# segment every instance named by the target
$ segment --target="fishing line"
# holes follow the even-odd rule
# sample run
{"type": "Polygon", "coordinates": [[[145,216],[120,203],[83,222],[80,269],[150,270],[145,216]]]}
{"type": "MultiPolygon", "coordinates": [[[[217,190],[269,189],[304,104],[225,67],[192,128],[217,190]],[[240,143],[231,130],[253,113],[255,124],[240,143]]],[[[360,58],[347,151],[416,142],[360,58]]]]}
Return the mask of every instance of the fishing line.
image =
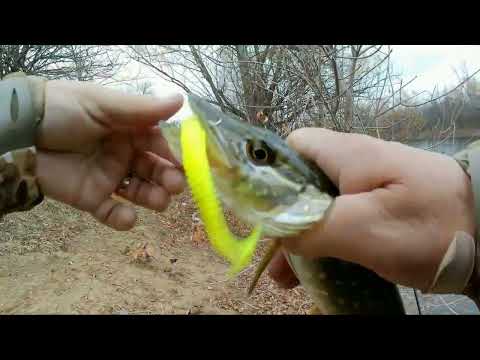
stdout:
{"type": "Polygon", "coordinates": [[[413,289],[414,294],[416,302],[419,315],[422,315],[421,308],[418,298],[417,293],[415,289],[413,289]]]}

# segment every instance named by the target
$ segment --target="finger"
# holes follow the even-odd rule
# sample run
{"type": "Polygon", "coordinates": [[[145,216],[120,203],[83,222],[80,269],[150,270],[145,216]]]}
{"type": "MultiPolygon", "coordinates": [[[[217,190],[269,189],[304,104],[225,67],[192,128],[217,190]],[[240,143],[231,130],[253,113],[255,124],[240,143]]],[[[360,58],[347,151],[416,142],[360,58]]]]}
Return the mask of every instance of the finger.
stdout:
{"type": "Polygon", "coordinates": [[[302,155],[314,161],[337,186],[342,194],[350,194],[368,191],[392,181],[392,171],[390,171],[392,160],[389,154],[389,147],[386,142],[365,135],[341,133],[321,128],[304,128],[292,132],[287,139],[288,144],[302,155]]]}
{"type": "Polygon", "coordinates": [[[344,195],[337,197],[323,220],[298,236],[282,239],[282,243],[285,248],[293,253],[312,259],[320,257],[333,257],[363,265],[371,268],[373,266],[378,268],[383,260],[399,250],[391,246],[385,246],[385,242],[389,241],[389,234],[395,231],[395,221],[386,214],[381,204],[386,201],[382,197],[391,196],[387,193],[391,190],[380,189],[373,192],[350,195],[344,195]]]}
{"type": "MultiPolygon", "coordinates": [[[[121,179],[125,176],[133,158],[134,153],[130,144],[128,134],[114,133],[103,140],[101,147],[101,152],[96,153],[100,155],[94,158],[95,160],[101,170],[111,179],[121,179]]],[[[116,184],[112,184],[113,187],[116,184]]]]}
{"type": "Polygon", "coordinates": [[[186,183],[185,178],[182,172],[173,166],[173,164],[166,160],[150,153],[143,153],[135,158],[133,164],[133,170],[136,175],[145,180],[153,182],[158,185],[163,187],[169,194],[179,194],[185,189],[186,183]]]}
{"type": "Polygon", "coordinates": [[[277,251],[270,263],[269,268],[269,275],[280,287],[288,289],[293,288],[299,285],[299,281],[290,267],[282,251],[277,251]]]}
{"type": "Polygon", "coordinates": [[[89,84],[79,88],[86,100],[84,105],[90,110],[90,114],[100,123],[108,128],[115,129],[152,126],[162,120],[166,120],[181,108],[183,101],[183,96],[180,94],[173,94],[162,98],[158,98],[147,96],[125,94],[121,92],[103,87],[98,85],[89,84]]]}
{"type": "Polygon", "coordinates": [[[92,212],[92,214],[96,219],[102,223],[111,227],[116,230],[123,231],[130,230],[134,225],[136,221],[136,214],[135,209],[131,206],[122,203],[112,199],[108,198],[99,204],[95,211],[92,212]]]}
{"type": "Polygon", "coordinates": [[[134,176],[126,187],[118,189],[117,193],[126,199],[137,205],[156,211],[162,211],[166,209],[170,201],[170,197],[166,190],[159,186],[151,184],[134,176]]]}
{"type": "Polygon", "coordinates": [[[146,129],[140,133],[136,134],[133,138],[133,145],[136,151],[141,152],[149,152],[166,159],[170,161],[174,165],[179,168],[181,168],[181,164],[174,156],[170,150],[168,143],[162,134],[161,129],[156,127],[146,129]]]}

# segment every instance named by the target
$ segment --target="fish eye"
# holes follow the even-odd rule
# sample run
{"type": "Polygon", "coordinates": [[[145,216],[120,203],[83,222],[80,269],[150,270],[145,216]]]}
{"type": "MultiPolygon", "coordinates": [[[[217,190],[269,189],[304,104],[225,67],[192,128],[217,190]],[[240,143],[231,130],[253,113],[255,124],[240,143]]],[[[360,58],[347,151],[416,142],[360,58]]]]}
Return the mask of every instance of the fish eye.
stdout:
{"type": "Polygon", "coordinates": [[[247,155],[252,162],[256,165],[271,165],[275,160],[275,155],[272,149],[262,141],[254,141],[250,140],[246,142],[246,151],[247,155]]]}

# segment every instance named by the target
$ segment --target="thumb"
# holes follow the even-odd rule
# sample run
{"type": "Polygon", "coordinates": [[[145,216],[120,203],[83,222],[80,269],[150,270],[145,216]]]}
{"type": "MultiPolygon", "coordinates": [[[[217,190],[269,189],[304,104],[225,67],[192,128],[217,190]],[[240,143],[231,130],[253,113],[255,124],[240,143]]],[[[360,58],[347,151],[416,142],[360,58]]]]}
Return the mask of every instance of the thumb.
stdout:
{"type": "Polygon", "coordinates": [[[365,135],[341,133],[319,128],[304,128],[292,132],[287,140],[290,146],[307,158],[313,160],[339,188],[341,195],[336,198],[322,220],[300,235],[282,240],[284,247],[291,252],[308,258],[327,257],[334,257],[366,266],[377,263],[382,251],[385,247],[378,233],[384,226],[386,212],[383,204],[390,203],[393,197],[400,196],[396,186],[392,186],[392,157],[388,143],[365,135]]]}
{"type": "Polygon", "coordinates": [[[179,110],[183,102],[183,96],[177,93],[159,98],[149,96],[125,94],[120,92],[97,85],[90,84],[82,89],[84,99],[86,104],[93,106],[95,120],[97,120],[103,125],[114,130],[130,129],[134,127],[142,128],[149,127],[156,125],[159,121],[167,119],[179,110]]]}
{"type": "Polygon", "coordinates": [[[182,104],[182,98],[181,94],[160,98],[127,94],[95,84],[72,82],[61,80],[55,80],[47,82],[45,94],[45,111],[44,118],[39,127],[36,142],[37,147],[47,150],[89,152],[93,150],[89,147],[96,141],[113,132],[142,132],[155,126],[159,121],[167,119],[179,110],[182,104]]]}
{"type": "Polygon", "coordinates": [[[289,145],[303,156],[315,162],[318,167],[336,184],[342,194],[353,194],[372,190],[392,180],[391,161],[389,147],[387,142],[369,136],[358,134],[342,133],[320,128],[302,128],[291,133],[287,139],[289,145]]]}

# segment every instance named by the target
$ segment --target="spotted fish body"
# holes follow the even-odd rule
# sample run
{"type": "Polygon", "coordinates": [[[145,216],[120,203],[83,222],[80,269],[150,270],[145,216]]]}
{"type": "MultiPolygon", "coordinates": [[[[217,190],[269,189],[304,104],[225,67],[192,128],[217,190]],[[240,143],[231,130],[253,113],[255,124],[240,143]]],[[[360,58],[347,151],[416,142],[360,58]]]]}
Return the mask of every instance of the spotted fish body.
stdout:
{"type": "MultiPolygon", "coordinates": [[[[279,238],[298,234],[322,219],[324,215],[338,194],[338,189],[320,169],[301,157],[277,135],[267,129],[255,127],[230,114],[226,114],[204,100],[194,95],[189,95],[188,100],[191,110],[203,124],[207,138],[207,152],[218,195],[224,204],[229,208],[242,220],[253,225],[262,223],[264,236],[279,238]],[[256,154],[257,149],[261,150],[260,154],[265,155],[261,161],[252,158],[252,154],[256,154]]],[[[287,260],[295,274],[322,314],[405,314],[403,303],[396,285],[385,280],[373,272],[359,265],[332,258],[323,258],[311,260],[288,253],[287,260]]],[[[163,134],[176,158],[181,162],[180,131],[179,123],[166,122],[160,125],[163,134]]]]}
{"type": "Polygon", "coordinates": [[[313,300],[321,314],[336,314],[340,315],[357,314],[405,314],[402,300],[397,287],[371,271],[358,265],[332,258],[328,258],[313,260],[308,260],[302,257],[287,253],[288,262],[302,285],[313,300]]]}

